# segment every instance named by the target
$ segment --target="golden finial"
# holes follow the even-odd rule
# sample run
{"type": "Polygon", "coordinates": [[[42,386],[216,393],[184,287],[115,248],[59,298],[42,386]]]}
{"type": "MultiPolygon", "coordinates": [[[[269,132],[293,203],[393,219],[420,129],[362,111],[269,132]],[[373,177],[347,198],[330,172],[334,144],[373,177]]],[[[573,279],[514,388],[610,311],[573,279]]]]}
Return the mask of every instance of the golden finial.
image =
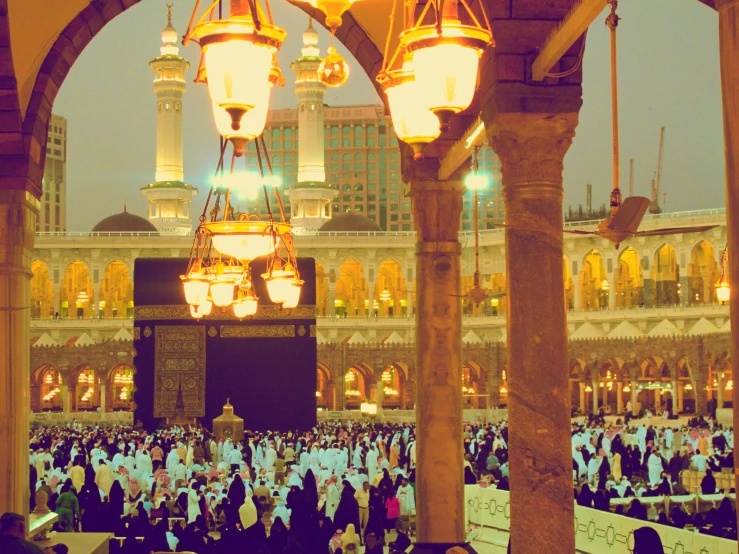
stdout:
{"type": "Polygon", "coordinates": [[[166,4],[168,11],[168,25],[171,26],[172,24],[172,12],[173,2],[167,2],[166,4]]]}

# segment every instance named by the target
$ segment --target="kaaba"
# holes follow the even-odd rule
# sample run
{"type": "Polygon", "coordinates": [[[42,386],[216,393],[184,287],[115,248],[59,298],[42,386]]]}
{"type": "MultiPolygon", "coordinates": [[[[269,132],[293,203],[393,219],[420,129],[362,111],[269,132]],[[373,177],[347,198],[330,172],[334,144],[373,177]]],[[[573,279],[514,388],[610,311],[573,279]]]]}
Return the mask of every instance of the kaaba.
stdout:
{"type": "Polygon", "coordinates": [[[207,428],[219,414],[228,398],[248,429],[267,430],[310,429],[316,424],[316,397],[317,353],[315,307],[315,263],[313,258],[297,258],[297,264],[303,284],[299,306],[289,310],[271,302],[261,274],[265,272],[266,258],[251,262],[253,282],[259,301],[257,313],[241,320],[235,317],[231,308],[214,307],[211,314],[200,319],[191,317],[180,278],[186,271],[188,260],[180,258],[138,258],[134,266],[134,286],[135,407],[134,416],[148,431],[178,420],[197,421],[207,428]]]}

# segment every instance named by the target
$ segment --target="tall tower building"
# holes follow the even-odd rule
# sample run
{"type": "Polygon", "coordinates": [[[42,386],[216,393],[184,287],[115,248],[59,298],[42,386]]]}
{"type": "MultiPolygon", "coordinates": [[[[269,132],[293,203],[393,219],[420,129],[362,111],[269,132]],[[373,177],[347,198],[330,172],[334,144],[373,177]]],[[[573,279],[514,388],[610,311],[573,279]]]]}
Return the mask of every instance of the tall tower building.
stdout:
{"type": "Polygon", "coordinates": [[[46,151],[46,159],[43,180],[43,194],[36,225],[36,232],[66,232],[66,158],[67,136],[67,120],[63,117],[53,114],[49,123],[46,151]]]}
{"type": "Polygon", "coordinates": [[[154,72],[154,90],[156,95],[157,123],[156,164],[155,182],[140,189],[148,201],[148,218],[161,233],[187,234],[192,230],[191,211],[191,198],[197,192],[195,188],[184,182],[183,163],[183,95],[186,89],[185,72],[190,64],[179,55],[178,36],[171,20],[171,11],[172,3],[168,3],[168,23],[162,33],[162,44],[159,56],[152,60],[149,65],[154,72]]]}
{"type": "Polygon", "coordinates": [[[316,229],[332,217],[332,201],[337,192],[326,181],[324,151],[324,94],[327,86],[319,79],[318,70],[321,60],[318,45],[318,35],[309,19],[309,26],[303,34],[303,45],[301,57],[290,65],[296,74],[295,92],[298,98],[298,171],[297,180],[288,191],[291,207],[291,222],[296,229],[316,229]]]}

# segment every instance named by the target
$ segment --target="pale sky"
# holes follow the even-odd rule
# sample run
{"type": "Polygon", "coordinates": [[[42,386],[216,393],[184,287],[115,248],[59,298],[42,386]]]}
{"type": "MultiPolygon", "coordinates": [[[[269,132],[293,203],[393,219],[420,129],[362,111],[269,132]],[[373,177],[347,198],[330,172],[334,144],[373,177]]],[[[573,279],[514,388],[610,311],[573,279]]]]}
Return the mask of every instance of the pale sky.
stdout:
{"type": "MultiPolygon", "coordinates": [[[[724,207],[724,169],[717,22],[717,13],[694,0],[621,0],[619,7],[619,78],[622,188],[628,193],[629,158],[635,158],[635,194],[650,196],[649,183],[656,168],[660,127],[666,126],[663,180],[667,211],[724,207]]],[[[148,62],[159,53],[161,31],[166,23],[165,0],[144,0],[108,24],[79,57],[59,92],[53,112],[68,118],[67,218],[69,231],[88,231],[103,217],[122,211],[125,202],[130,212],[145,215],[145,201],[139,189],[154,180],[155,152],[155,99],[148,62]]],[[[589,31],[584,62],[583,102],[577,134],[565,161],[565,207],[585,202],[585,183],[593,183],[594,205],[607,202],[611,186],[611,141],[609,47],[604,11],[589,31]]],[[[180,50],[191,63],[184,103],[185,180],[201,189],[193,202],[193,213],[200,213],[207,191],[206,187],[216,163],[218,141],[205,85],[192,83],[200,52],[196,44],[180,50]]],[[[292,88],[294,74],[288,64],[299,56],[307,20],[303,12],[283,0],[271,0],[276,22],[288,30],[288,37],[278,56],[287,84],[272,95],[271,108],[296,107],[297,101],[292,88]]],[[[366,74],[342,47],[338,49],[352,64],[353,72],[345,87],[328,90],[327,104],[367,104],[380,102],[366,74]]],[[[193,6],[192,0],[174,0],[174,24],[181,36],[184,32],[193,6]]],[[[328,33],[318,25],[322,54],[328,44],[328,33]]]]}

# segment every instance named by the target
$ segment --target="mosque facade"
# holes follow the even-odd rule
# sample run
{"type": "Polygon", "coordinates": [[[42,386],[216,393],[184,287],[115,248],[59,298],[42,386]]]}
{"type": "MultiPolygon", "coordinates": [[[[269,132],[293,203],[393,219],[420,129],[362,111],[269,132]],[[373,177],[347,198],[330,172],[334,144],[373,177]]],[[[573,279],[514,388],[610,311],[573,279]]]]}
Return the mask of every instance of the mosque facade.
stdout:
{"type": "MultiPolygon", "coordinates": [[[[297,255],[315,258],[318,356],[316,397],[320,408],[330,413],[357,409],[364,398],[379,403],[387,414],[412,410],[414,402],[416,244],[409,199],[404,194],[398,159],[400,155],[389,118],[375,106],[327,106],[324,102],[325,87],[316,78],[318,50],[316,33],[311,27],[305,32],[303,54],[296,62],[298,109],[271,111],[265,133],[274,164],[283,176],[295,227],[297,255]]],[[[562,269],[565,279],[570,343],[572,407],[587,411],[597,405],[619,413],[631,407],[669,405],[673,411],[702,412],[710,398],[721,408],[733,387],[728,307],[717,302],[715,288],[727,239],[726,212],[719,209],[646,216],[640,229],[709,226],[705,232],[631,238],[615,249],[611,243],[594,235],[566,235],[562,269]]],[[[191,199],[196,190],[185,182],[182,143],[186,61],[178,55],[177,34],[170,22],[163,32],[161,54],[152,61],[157,119],[157,162],[154,182],[141,189],[149,203],[146,218],[125,211],[104,219],[87,235],[41,232],[36,238],[32,272],[31,406],[38,421],[59,414],[86,413],[113,420],[133,407],[134,335],[145,331],[134,326],[133,264],[140,257],[188,257],[192,239],[191,199]]],[[[481,168],[489,172],[494,184],[483,197],[479,241],[481,284],[490,296],[478,304],[466,297],[473,284],[476,253],[469,192],[461,232],[464,373],[462,384],[468,409],[486,410],[506,405],[508,368],[506,364],[506,268],[504,231],[493,224],[504,217],[497,156],[488,148],[481,153],[481,168]]],[[[566,223],[565,231],[593,231],[597,222],[566,223]]],[[[247,204],[249,211],[260,213],[260,203],[247,204]]]]}

